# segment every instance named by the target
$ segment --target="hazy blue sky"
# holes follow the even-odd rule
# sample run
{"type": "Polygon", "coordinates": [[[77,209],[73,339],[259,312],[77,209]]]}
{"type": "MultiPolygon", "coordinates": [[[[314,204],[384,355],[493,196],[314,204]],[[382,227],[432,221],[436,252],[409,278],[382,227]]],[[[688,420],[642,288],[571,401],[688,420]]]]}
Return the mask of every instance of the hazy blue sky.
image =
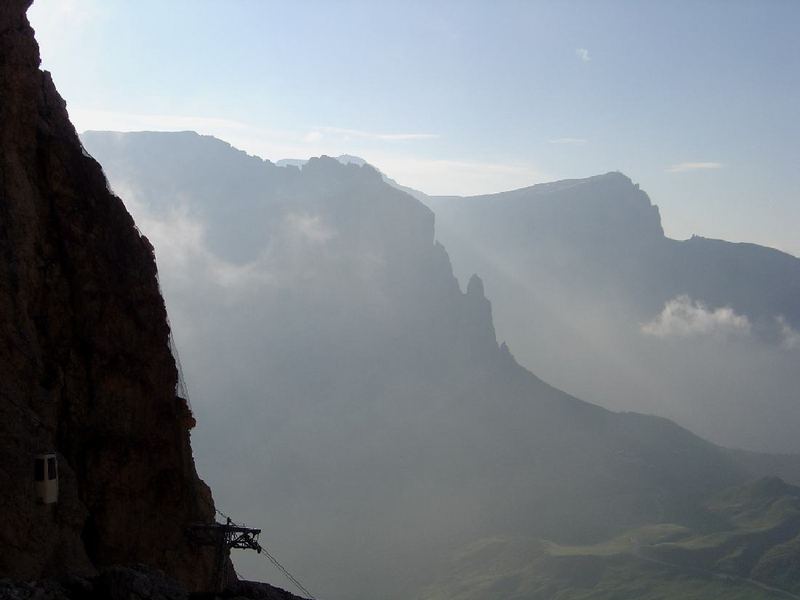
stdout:
{"type": "Polygon", "coordinates": [[[42,49],[44,67],[51,70],[78,129],[191,129],[216,135],[247,151],[272,159],[346,153],[361,155],[400,182],[433,194],[500,191],[543,181],[621,170],[641,185],[661,209],[667,233],[677,238],[695,234],[768,244],[800,256],[800,3],[796,1],[642,2],[350,2],[157,0],[37,0],[29,13],[42,49]]]}

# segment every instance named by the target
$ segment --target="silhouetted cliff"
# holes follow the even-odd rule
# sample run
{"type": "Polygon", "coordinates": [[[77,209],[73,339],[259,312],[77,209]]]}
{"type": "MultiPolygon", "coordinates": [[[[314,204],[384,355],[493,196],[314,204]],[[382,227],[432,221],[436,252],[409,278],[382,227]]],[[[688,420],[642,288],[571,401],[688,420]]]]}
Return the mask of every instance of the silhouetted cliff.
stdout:
{"type": "MultiPolygon", "coordinates": [[[[164,287],[179,338],[192,341],[183,353],[200,422],[195,440],[204,472],[221,489],[226,510],[268,527],[269,542],[326,598],[412,598],[441,571],[448,556],[462,544],[488,536],[525,534],[567,543],[596,541],[646,523],[670,521],[683,524],[702,518],[701,501],[709,494],[750,477],[732,456],[666,420],[642,415],[613,413],[560,392],[521,367],[495,337],[489,287],[476,277],[460,290],[444,247],[434,240],[433,213],[414,198],[387,185],[373,168],[322,157],[297,166],[280,167],[242,152],[217,139],[192,133],[92,133],[82,136],[157,247],[164,287]]],[[[653,234],[660,234],[657,211],[635,189],[626,199],[653,234]]],[[[625,178],[602,180],[610,200],[625,178]]],[[[529,280],[534,297],[539,282],[529,280]]]]}
{"type": "Polygon", "coordinates": [[[460,280],[479,271],[494,306],[496,331],[508,341],[519,361],[556,386],[614,409],[650,412],[673,419],[715,442],[762,452],[799,452],[800,443],[796,434],[800,419],[797,403],[800,374],[796,368],[800,351],[800,259],[764,246],[694,237],[683,241],[664,236],[657,209],[646,193],[624,175],[613,172],[584,179],[559,181],[491,195],[470,197],[424,197],[435,213],[437,238],[447,247],[460,280]]]}
{"type": "Polygon", "coordinates": [[[205,586],[214,556],[189,545],[184,532],[190,523],[211,521],[215,512],[210,491],[196,474],[188,437],[193,420],[185,402],[175,397],[176,369],[168,344],[169,331],[150,242],[138,232],[122,202],[109,191],[100,166],[83,150],[49,74],[39,70],[39,51],[25,14],[31,0],[5,0],[0,9],[0,379],[0,577],[35,578],[72,571],[91,574],[104,565],[139,562],[162,569],[192,589],[205,586]],[[60,498],[56,504],[38,504],[34,484],[34,457],[41,452],[57,452],[60,475],[60,498]]]}

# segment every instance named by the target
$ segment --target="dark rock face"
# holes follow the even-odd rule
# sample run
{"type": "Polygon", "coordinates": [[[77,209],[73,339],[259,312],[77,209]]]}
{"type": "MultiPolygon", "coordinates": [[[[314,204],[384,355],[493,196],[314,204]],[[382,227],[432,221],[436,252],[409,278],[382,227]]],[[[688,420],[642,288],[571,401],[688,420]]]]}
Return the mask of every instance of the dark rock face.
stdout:
{"type": "Polygon", "coordinates": [[[157,570],[141,565],[116,566],[103,570],[97,577],[82,577],[75,575],[22,582],[0,579],[0,598],[7,600],[154,600],[205,600],[228,598],[234,598],[258,600],[298,600],[298,597],[284,590],[263,583],[240,581],[218,594],[190,593],[176,580],[157,570]]]}
{"type": "Polygon", "coordinates": [[[25,15],[30,0],[7,0],[0,9],[0,382],[0,576],[31,578],[77,570],[89,573],[106,564],[144,562],[170,573],[191,589],[205,586],[213,559],[210,553],[189,546],[184,531],[191,522],[210,522],[215,514],[210,491],[196,474],[189,442],[190,414],[184,402],[175,398],[176,368],[167,343],[169,332],[151,245],[137,230],[121,201],[109,192],[100,166],[83,150],[49,74],[39,70],[39,50],[25,15]],[[60,501],[51,505],[37,504],[33,475],[34,455],[43,452],[57,452],[60,470],[60,501]]]}

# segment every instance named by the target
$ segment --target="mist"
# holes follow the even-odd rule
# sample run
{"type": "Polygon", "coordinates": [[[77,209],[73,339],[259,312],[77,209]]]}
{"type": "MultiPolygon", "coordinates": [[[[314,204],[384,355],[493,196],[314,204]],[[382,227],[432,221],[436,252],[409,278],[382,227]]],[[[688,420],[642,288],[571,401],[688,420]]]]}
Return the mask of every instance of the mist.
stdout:
{"type": "MultiPolygon", "coordinates": [[[[661,389],[648,380],[649,359],[686,367],[714,357],[714,347],[694,343],[694,357],[678,347],[686,337],[669,335],[699,326],[709,338],[730,336],[743,361],[749,355],[756,326],[736,308],[720,310],[691,296],[671,295],[636,313],[611,300],[611,286],[578,298],[574,285],[529,270],[523,253],[502,271],[489,268],[504,250],[484,244],[474,266],[487,282],[469,272],[469,248],[450,237],[439,214],[390,184],[373,167],[323,157],[299,166],[280,166],[245,154],[217,139],[190,133],[88,133],[82,138],[156,250],[160,280],[198,424],[191,437],[199,471],[213,488],[217,507],[238,520],[263,529],[262,540],[317,596],[331,598],[422,598],[460,550],[471,543],[499,536],[541,536],[564,543],[592,543],[648,522],[695,525],[704,513],[699,504],[710,493],[773,471],[771,466],[753,474],[735,455],[662,418],[608,411],[551,387],[551,382],[593,401],[640,411],[656,406],[648,387],[664,390],[678,378],[664,375],[661,389]],[[641,403],[620,394],[641,385],[641,403]],[[608,383],[589,385],[605,368],[608,383]],[[455,245],[455,273],[445,246],[455,245]],[[693,317],[681,330],[675,320],[693,317]]],[[[242,576],[281,581],[259,555],[243,553],[234,560],[242,576]]],[[[764,345],[766,357],[795,350],[764,345]]],[[[673,407],[688,405],[675,387],[673,407]]]]}
{"type": "Polygon", "coordinates": [[[537,186],[514,192],[471,198],[423,197],[437,214],[437,237],[449,250],[457,277],[463,281],[474,271],[480,272],[493,303],[497,336],[508,341],[520,363],[561,389],[615,410],[633,410],[668,417],[706,438],[725,446],[765,452],[798,453],[800,445],[796,432],[800,423],[800,379],[797,331],[800,326],[800,260],[782,252],[750,244],[737,244],[697,237],[680,242],[664,236],[658,211],[646,194],[625,177],[613,173],[602,177],[537,186]]]}

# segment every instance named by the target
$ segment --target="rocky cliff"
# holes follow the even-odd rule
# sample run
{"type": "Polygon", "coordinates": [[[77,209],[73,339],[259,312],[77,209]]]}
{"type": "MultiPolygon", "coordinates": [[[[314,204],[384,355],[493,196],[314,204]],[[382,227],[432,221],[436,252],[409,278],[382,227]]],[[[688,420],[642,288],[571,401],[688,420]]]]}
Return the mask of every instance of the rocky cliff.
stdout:
{"type": "Polygon", "coordinates": [[[493,304],[497,334],[508,341],[520,362],[554,385],[613,409],[652,413],[668,417],[719,444],[763,452],[800,453],[798,397],[800,345],[800,260],[772,248],[697,237],[686,240],[670,239],[662,230],[658,209],[639,186],[618,172],[581,179],[560,181],[492,195],[469,197],[425,197],[425,201],[436,213],[437,237],[449,251],[456,273],[462,281],[475,271],[481,274],[493,304]]]}
{"type": "Polygon", "coordinates": [[[189,544],[184,533],[189,523],[211,521],[215,512],[210,491],[196,474],[188,437],[192,419],[186,404],[175,396],[176,368],[168,344],[169,330],[150,243],[139,233],[119,198],[110,193],[100,167],[83,149],[49,74],[40,70],[38,47],[25,15],[31,0],[4,0],[0,8],[0,443],[0,577],[32,578],[72,571],[90,574],[103,565],[140,562],[165,570],[191,589],[204,588],[214,556],[189,544]],[[60,471],[60,500],[53,505],[37,503],[34,482],[34,456],[44,452],[57,452],[60,471]]]}
{"type": "MultiPolygon", "coordinates": [[[[595,542],[646,523],[703,519],[697,508],[705,496],[749,477],[725,452],[665,420],[634,414],[615,414],[559,392],[521,367],[495,337],[491,307],[480,278],[471,278],[462,292],[443,246],[435,242],[433,213],[410,196],[388,186],[374,169],[320,157],[297,167],[280,167],[237,150],[222,141],[191,133],[95,133],[82,138],[156,245],[163,286],[178,338],[186,341],[184,355],[199,423],[193,439],[205,473],[219,488],[221,503],[244,521],[263,525],[264,536],[311,587],[327,598],[413,598],[447,567],[448,558],[463,545],[487,537],[523,534],[569,544],[595,542]]],[[[657,233],[654,208],[643,205],[640,218],[657,233]]],[[[547,350],[553,341],[542,337],[539,344],[547,350]]],[[[529,279],[534,297],[541,284],[529,279]]]]}

